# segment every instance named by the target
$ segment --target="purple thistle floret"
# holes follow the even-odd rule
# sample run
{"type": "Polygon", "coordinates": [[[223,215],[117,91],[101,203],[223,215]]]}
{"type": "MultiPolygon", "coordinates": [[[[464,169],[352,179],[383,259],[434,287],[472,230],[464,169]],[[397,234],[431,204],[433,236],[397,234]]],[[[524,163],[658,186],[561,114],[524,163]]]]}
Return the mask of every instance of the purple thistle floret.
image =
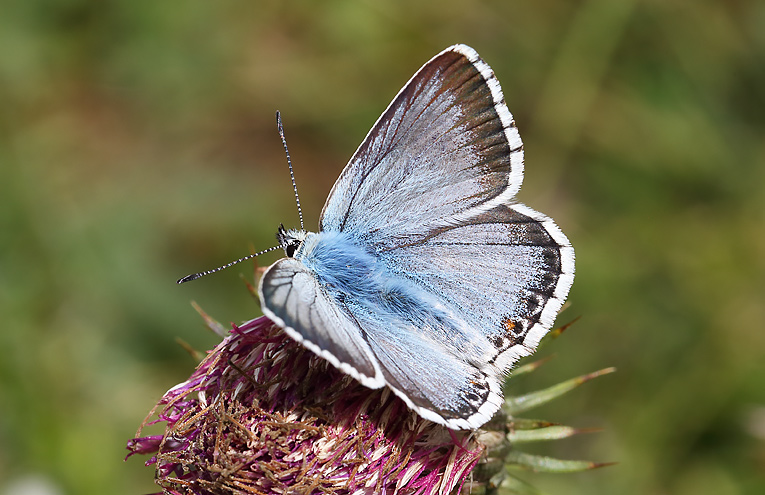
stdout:
{"type": "Polygon", "coordinates": [[[153,423],[165,423],[165,435],[138,437],[128,443],[129,454],[154,454],[146,464],[156,466],[156,481],[166,494],[379,494],[447,494],[457,492],[485,450],[472,432],[456,432],[419,417],[387,389],[369,390],[298,344],[264,316],[238,327],[203,360],[189,379],[169,390],[157,405],[162,408],[153,423]]]}

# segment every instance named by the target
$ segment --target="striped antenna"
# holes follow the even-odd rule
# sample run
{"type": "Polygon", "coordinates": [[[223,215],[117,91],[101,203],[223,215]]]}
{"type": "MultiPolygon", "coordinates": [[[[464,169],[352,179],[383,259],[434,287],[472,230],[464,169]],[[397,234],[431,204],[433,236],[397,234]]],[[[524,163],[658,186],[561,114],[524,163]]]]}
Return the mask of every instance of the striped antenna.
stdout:
{"type": "MultiPolygon", "coordinates": [[[[301,230],[304,230],[304,225],[302,211],[299,199],[297,187],[291,162],[291,158],[289,153],[283,129],[280,113],[278,110],[276,115],[278,130],[286,155],[291,179],[295,196],[300,222],[301,230]]],[[[217,268],[201,272],[190,274],[176,281],[178,285],[189,281],[195,280],[203,276],[217,272],[239,263],[278,249],[283,246],[275,246],[264,250],[244,257],[217,268]]]]}
{"type": "Polygon", "coordinates": [[[290,175],[296,200],[300,223],[301,230],[304,230],[304,225],[301,207],[297,188],[290,156],[287,145],[283,129],[280,113],[278,110],[276,113],[277,124],[279,133],[286,155],[288,163],[290,175]]]}
{"type": "Polygon", "coordinates": [[[211,274],[222,270],[239,263],[253,258],[266,253],[276,250],[280,248],[280,246],[275,246],[254,254],[249,255],[227,264],[214,269],[209,270],[188,275],[176,281],[178,285],[189,281],[197,279],[203,276],[211,274]]]}

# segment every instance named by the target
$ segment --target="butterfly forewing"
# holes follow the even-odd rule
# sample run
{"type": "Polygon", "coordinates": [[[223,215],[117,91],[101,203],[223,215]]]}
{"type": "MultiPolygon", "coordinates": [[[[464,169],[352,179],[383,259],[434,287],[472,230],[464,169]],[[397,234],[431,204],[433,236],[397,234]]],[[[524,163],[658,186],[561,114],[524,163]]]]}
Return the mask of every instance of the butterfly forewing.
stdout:
{"type": "Polygon", "coordinates": [[[501,196],[510,198],[520,186],[522,178],[522,143],[498,88],[494,92],[486,77],[497,83],[490,70],[470,48],[460,45],[440,53],[419,70],[395,98],[369,133],[340,176],[326,202],[320,222],[321,230],[348,231],[382,249],[403,242],[409,242],[469,211],[501,196]]]}
{"type": "Polygon", "coordinates": [[[334,300],[330,300],[315,277],[301,262],[291,258],[286,258],[278,261],[269,267],[261,279],[259,288],[264,313],[271,319],[285,328],[290,336],[326,359],[370,388],[378,388],[384,385],[376,359],[361,334],[361,329],[351,321],[334,300]]]}

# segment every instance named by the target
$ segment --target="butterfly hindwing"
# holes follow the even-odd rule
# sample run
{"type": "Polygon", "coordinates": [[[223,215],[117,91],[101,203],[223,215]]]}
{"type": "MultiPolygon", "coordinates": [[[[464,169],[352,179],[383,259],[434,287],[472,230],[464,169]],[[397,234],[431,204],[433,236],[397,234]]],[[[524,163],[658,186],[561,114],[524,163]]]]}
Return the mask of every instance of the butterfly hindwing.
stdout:
{"type": "Polygon", "coordinates": [[[415,307],[396,315],[378,311],[370,311],[364,307],[354,306],[352,310],[356,320],[365,331],[369,345],[376,357],[387,385],[413,409],[423,417],[456,429],[474,429],[489,420],[501,405],[501,385],[495,368],[491,366],[482,369],[465,359],[460,347],[452,345],[447,341],[433,338],[434,332],[430,332],[426,325],[410,314],[418,312],[415,307]]]}
{"type": "Polygon", "coordinates": [[[514,204],[497,206],[453,225],[430,232],[428,239],[384,252],[380,255],[392,272],[408,278],[428,291],[435,294],[470,326],[481,329],[482,334],[492,342],[496,351],[488,361],[501,371],[506,371],[518,358],[530,354],[551,326],[567,295],[573,280],[575,256],[568,240],[549,218],[523,205],[514,204]]]}

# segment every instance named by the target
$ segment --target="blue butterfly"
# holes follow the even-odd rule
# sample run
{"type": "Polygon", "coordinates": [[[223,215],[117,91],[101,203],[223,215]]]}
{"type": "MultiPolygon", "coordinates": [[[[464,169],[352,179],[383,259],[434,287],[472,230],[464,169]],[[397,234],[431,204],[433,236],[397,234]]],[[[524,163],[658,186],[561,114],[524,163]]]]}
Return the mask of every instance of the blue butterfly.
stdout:
{"type": "Polygon", "coordinates": [[[551,326],[569,291],[574,275],[574,252],[568,240],[551,219],[514,200],[523,179],[523,144],[493,72],[471,47],[455,44],[432,58],[405,85],[372,128],[335,183],[321,213],[318,233],[280,228],[277,237],[287,256],[270,266],[259,281],[259,293],[263,312],[292,338],[372,390],[387,386],[420,416],[453,429],[475,429],[487,422],[502,405],[502,381],[518,358],[531,354],[551,326]]]}

